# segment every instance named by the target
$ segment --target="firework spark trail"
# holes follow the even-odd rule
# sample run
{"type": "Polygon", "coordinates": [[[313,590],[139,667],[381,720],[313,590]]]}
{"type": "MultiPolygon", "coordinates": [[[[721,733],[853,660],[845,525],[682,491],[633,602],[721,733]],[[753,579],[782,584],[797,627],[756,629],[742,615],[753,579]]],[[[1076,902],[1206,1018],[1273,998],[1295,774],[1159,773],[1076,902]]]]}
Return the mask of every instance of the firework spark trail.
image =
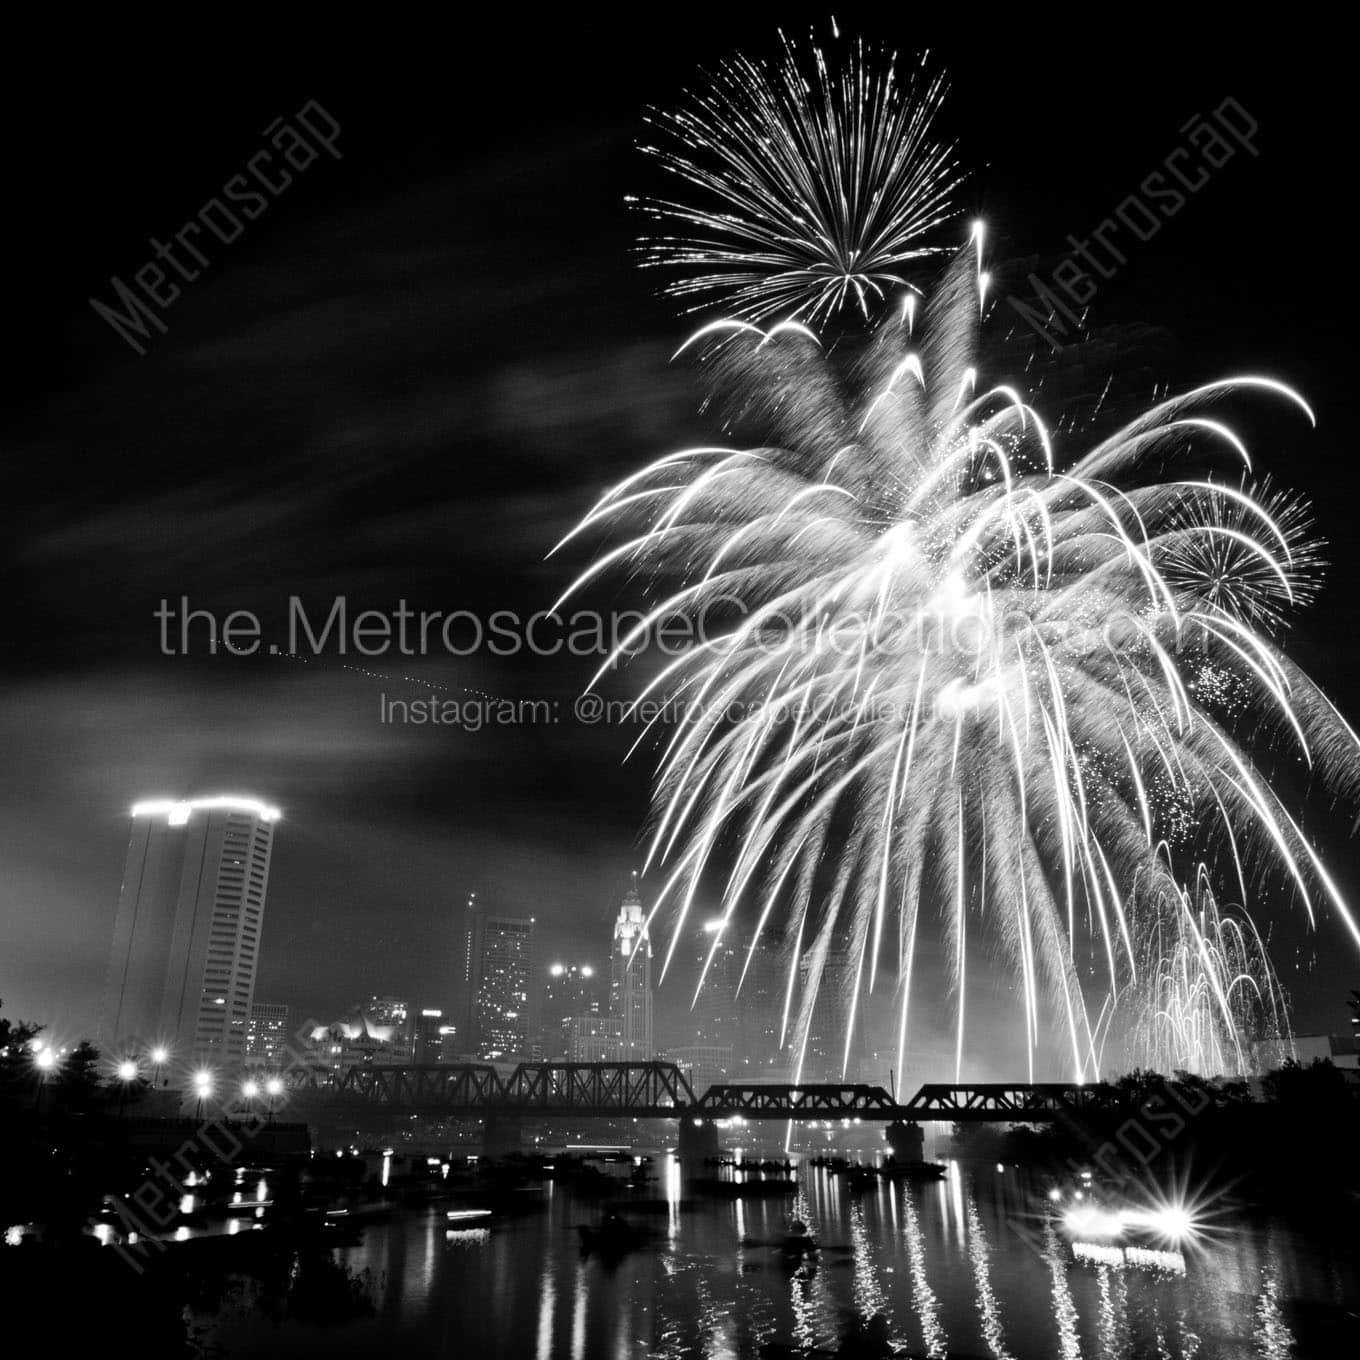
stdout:
{"type": "Polygon", "coordinates": [[[657,141],[643,149],[696,196],[695,204],[667,198],[631,199],[652,220],[656,234],[643,240],[643,263],[676,270],[680,277],[666,288],[693,310],[718,296],[737,319],[757,322],[780,313],[813,321],[848,306],[865,315],[889,293],[906,285],[901,266],[932,252],[924,238],[955,213],[949,202],[961,179],[952,147],[935,141],[931,127],[945,94],[944,80],[921,69],[900,80],[894,61],[860,43],[848,45],[843,65],[834,63],[814,41],[804,50],[785,38],[781,60],[768,66],[740,56],[717,67],[708,83],[679,109],[650,115],[657,141]]]}
{"type": "Polygon", "coordinates": [[[1123,1038],[1126,1065],[1163,1071],[1182,1070],[1206,1077],[1247,1075],[1253,1068],[1249,1041],[1288,1039],[1289,1028],[1282,991],[1262,939],[1249,916],[1220,909],[1209,885],[1207,870],[1201,865],[1194,891],[1182,891],[1174,902],[1137,903],[1135,911],[1147,911],[1147,922],[1135,930],[1144,960],[1136,981],[1112,1014],[1123,1038]]]}
{"type": "Polygon", "coordinates": [[[999,944],[1019,987],[1031,1078],[1043,1031],[1056,1019],[1076,1079],[1097,1073],[1104,1039],[1133,1006],[1143,1045],[1161,1066],[1240,1066],[1242,1025],[1269,1008],[1279,1029],[1278,991],[1249,913],[1220,915],[1218,871],[1230,864],[1244,905],[1248,883],[1281,873],[1311,919],[1325,900],[1360,944],[1360,930],[1300,824],[1249,753],[1272,745],[1303,760],[1313,784],[1353,805],[1360,796],[1360,740],[1277,641],[1285,623],[1314,596],[1321,562],[1306,505],[1265,483],[1254,487],[1247,443],[1213,409],[1239,393],[1273,396],[1313,417],[1304,400],[1276,379],[1252,375],[1211,383],[1161,403],[1077,457],[1059,456],[1047,426],[1020,389],[981,382],[980,328],[989,282],[981,223],[922,307],[910,291],[875,329],[821,338],[817,329],[843,308],[866,320],[947,210],[958,172],[929,132],[943,85],[899,85],[892,64],[856,45],[839,68],[786,42],[782,65],[732,61],[679,113],[659,116],[661,163],[717,207],[650,201],[640,206],[681,233],[650,242],[650,262],[682,266],[681,297],[722,296],[735,315],[705,325],[676,351],[700,362],[728,437],[755,430],[755,447],[706,446],[663,456],[607,492],[570,535],[622,535],[558,600],[620,570],[649,579],[649,610],[592,679],[592,687],[662,620],[686,616],[700,640],[656,673],[634,702],[662,693],[681,716],[671,729],[648,723],[635,745],[660,744],[648,865],[665,875],[654,906],[675,918],[663,976],[706,879],[722,895],[722,921],[758,914],[747,963],[767,931],[793,940],[783,1019],[801,1081],[814,1001],[830,950],[848,943],[858,1005],[896,939],[899,1070],[905,1071],[914,967],[923,927],[937,913],[956,992],[956,1074],[966,1051],[966,966],[978,943],[999,944]],[[1075,960],[1083,945],[1103,958],[1104,994],[1092,1024],[1075,960]]]}
{"type": "MultiPolygon", "coordinates": [[[[1329,701],[1276,644],[1273,625],[1314,591],[1318,558],[1298,502],[1220,480],[1146,481],[1148,466],[1221,454],[1239,478],[1246,446],[1227,426],[1195,413],[1236,393],[1265,392],[1312,414],[1297,393],[1266,377],[1232,378],[1166,401],[1073,462],[1059,461],[1042,418],[1014,388],[977,388],[977,262],[966,252],[947,273],[912,336],[894,316],[848,357],[828,354],[799,328],[779,335],[723,330],[699,351],[733,427],[759,426],[758,448],[700,448],[660,459],[605,495],[575,531],[628,528],[632,534],[579,577],[562,598],[616,567],[646,571],[658,585],[650,611],[596,675],[598,681],[660,617],[687,614],[699,627],[737,600],[739,619],[674,659],[640,692],[687,702],[675,730],[663,734],[649,862],[669,866],[655,908],[675,907],[673,951],[704,874],[725,863],[724,919],[749,898],[763,918],[813,943],[812,992],[833,937],[853,940],[866,984],[876,978],[887,919],[897,914],[903,1064],[909,975],[925,904],[936,904],[959,982],[967,933],[982,926],[1005,948],[1021,987],[1031,1063],[1044,1007],[1062,1020],[1075,1076],[1096,1071],[1097,1041],[1073,960],[1079,934],[1096,940],[1113,993],[1148,963],[1129,886],[1180,911],[1184,883],[1226,843],[1243,884],[1247,867],[1280,866],[1310,915],[1327,898],[1357,940],[1360,932],[1299,824],[1232,733],[1241,721],[1300,754],[1328,793],[1354,802],[1360,787],[1360,745],[1329,701]]],[[[809,998],[794,1036],[802,1058],[809,998]]]]}

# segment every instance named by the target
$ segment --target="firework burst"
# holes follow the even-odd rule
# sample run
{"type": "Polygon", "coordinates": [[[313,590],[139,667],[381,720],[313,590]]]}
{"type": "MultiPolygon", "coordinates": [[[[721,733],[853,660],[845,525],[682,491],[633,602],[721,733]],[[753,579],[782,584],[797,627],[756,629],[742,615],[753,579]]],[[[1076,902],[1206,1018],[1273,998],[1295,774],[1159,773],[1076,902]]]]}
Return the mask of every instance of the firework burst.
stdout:
{"type": "Polygon", "coordinates": [[[933,140],[932,124],[944,95],[944,82],[921,69],[901,81],[892,62],[856,43],[835,69],[819,46],[804,52],[785,40],[781,62],[767,66],[741,57],[719,66],[708,86],[677,110],[651,115],[657,141],[643,148],[694,194],[694,204],[656,197],[631,200],[654,221],[654,233],[643,241],[644,263],[672,269],[680,276],[666,288],[692,311],[719,296],[730,314],[756,323],[776,315],[815,321],[850,305],[864,316],[889,291],[905,284],[902,266],[931,252],[926,237],[954,213],[949,201],[961,178],[951,147],[933,140]]]}
{"type": "Polygon", "coordinates": [[[731,433],[757,427],[755,446],[694,448],[660,458],[607,493],[572,533],[623,533],[568,589],[624,568],[650,579],[649,613],[599,673],[627,655],[655,621],[684,614],[702,639],[649,681],[637,700],[667,694],[681,720],[654,735],[660,747],[649,860],[664,876],[654,910],[675,908],[674,945],[707,877],[722,894],[725,922],[739,910],[794,941],[790,1004],[801,968],[805,1016],[833,940],[858,962],[857,997],[890,962],[900,985],[899,1061],[907,1057],[914,964],[926,929],[943,934],[957,994],[957,1066],[967,1039],[967,963],[980,938],[1001,950],[1015,977],[1031,1069],[1047,1023],[1057,1021],[1076,1077],[1098,1071],[1098,1040],[1074,961],[1080,941],[1096,951],[1111,998],[1149,966],[1131,888],[1177,903],[1200,863],[1231,865],[1240,881],[1278,869],[1310,916],[1327,901],[1359,942],[1359,931],[1316,851],[1251,752],[1288,746],[1330,794],[1354,803],[1360,788],[1360,746],[1332,704],[1280,648],[1269,626],[1311,590],[1317,566],[1294,512],[1237,484],[1247,452],[1240,437],[1206,412],[1228,399],[1278,399],[1313,418],[1300,396],[1268,377],[1246,376],[1209,384],[1164,402],[1075,458],[1061,457],[1039,415],[1013,386],[982,387],[977,370],[979,259],[965,251],[946,273],[914,337],[899,317],[829,355],[806,326],[706,326],[697,343],[731,433]],[[1227,475],[1163,481],[1149,470],[1218,460],[1227,475]],[[1249,749],[1234,736],[1250,718],[1249,749]]]}
{"type": "Polygon", "coordinates": [[[1183,891],[1169,899],[1159,892],[1151,902],[1138,901],[1134,909],[1134,934],[1139,943],[1140,966],[1126,994],[1108,1011],[1110,1034],[1121,1047],[1126,1065],[1165,1072],[1186,1071],[1203,1077],[1246,1076],[1252,1069],[1252,1041],[1278,1041],[1289,1038],[1286,1004],[1267,951],[1252,919],[1239,911],[1219,909],[1202,865],[1193,891],[1183,891]]]}

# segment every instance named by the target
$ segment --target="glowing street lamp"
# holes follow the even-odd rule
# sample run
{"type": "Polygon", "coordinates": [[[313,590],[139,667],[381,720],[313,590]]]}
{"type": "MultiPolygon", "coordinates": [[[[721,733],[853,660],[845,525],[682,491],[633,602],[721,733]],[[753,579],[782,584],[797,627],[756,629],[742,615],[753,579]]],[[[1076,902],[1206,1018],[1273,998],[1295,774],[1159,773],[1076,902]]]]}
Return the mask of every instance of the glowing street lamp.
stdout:
{"type": "Polygon", "coordinates": [[[270,1076],[265,1083],[265,1089],[268,1099],[268,1118],[271,1123],[273,1119],[276,1098],[283,1092],[283,1081],[277,1076],[270,1076]]]}
{"type": "Polygon", "coordinates": [[[131,1059],[125,1058],[117,1064],[116,1075],[120,1083],[119,1112],[120,1118],[124,1118],[127,1098],[129,1088],[139,1077],[140,1071],[136,1062],[131,1059]]]}
{"type": "Polygon", "coordinates": [[[38,1074],[34,1103],[35,1113],[41,1106],[42,1096],[48,1075],[57,1067],[57,1054],[49,1046],[36,1046],[33,1061],[38,1074]]]}
{"type": "Polygon", "coordinates": [[[202,1121],[203,1107],[204,1101],[211,1097],[214,1087],[214,1081],[212,1073],[204,1068],[194,1074],[193,1080],[195,1093],[197,1098],[196,1117],[201,1124],[202,1121]]]}
{"type": "Polygon", "coordinates": [[[161,1083],[161,1073],[162,1069],[169,1059],[169,1050],[164,1046],[157,1045],[150,1050],[149,1057],[153,1070],[153,1083],[158,1087],[161,1083]]]}
{"type": "Polygon", "coordinates": [[[260,1090],[258,1082],[253,1079],[248,1079],[242,1084],[241,1093],[246,1105],[247,1112],[251,1111],[254,1100],[258,1097],[260,1090]]]}

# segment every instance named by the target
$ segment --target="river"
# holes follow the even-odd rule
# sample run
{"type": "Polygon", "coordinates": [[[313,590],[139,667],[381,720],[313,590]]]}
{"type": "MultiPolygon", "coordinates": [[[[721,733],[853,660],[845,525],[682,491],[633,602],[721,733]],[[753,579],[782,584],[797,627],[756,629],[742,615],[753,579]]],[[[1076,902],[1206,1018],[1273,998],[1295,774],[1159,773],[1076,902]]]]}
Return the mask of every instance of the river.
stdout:
{"type": "Polygon", "coordinates": [[[474,1356],[573,1360],[750,1356],[834,1352],[852,1319],[882,1315],[890,1345],[911,1356],[1115,1359],[1359,1355],[1360,1273],[1352,1245],[1289,1230],[1278,1222],[1217,1215],[1182,1256],[1071,1246],[1042,1211],[1043,1195],[1017,1170],[951,1164],[948,1179],[927,1185],[879,1183],[857,1196],[828,1171],[804,1167],[796,1200],[686,1200],[678,1166],[667,1159],[657,1189],[671,1206],[646,1220],[652,1238],[612,1262],[583,1254],[575,1225],[599,1220],[599,1199],[575,1200],[563,1186],[544,1185],[536,1211],[481,1225],[450,1227],[443,1206],[407,1211],[365,1227],[361,1242],[334,1253],[364,1296],[363,1315],[333,1326],[260,1315],[247,1280],[224,1305],[194,1319],[228,1356],[474,1356]],[[783,1240],[790,1218],[801,1217],[822,1246],[815,1263],[797,1267],[762,1242],[783,1240]]]}

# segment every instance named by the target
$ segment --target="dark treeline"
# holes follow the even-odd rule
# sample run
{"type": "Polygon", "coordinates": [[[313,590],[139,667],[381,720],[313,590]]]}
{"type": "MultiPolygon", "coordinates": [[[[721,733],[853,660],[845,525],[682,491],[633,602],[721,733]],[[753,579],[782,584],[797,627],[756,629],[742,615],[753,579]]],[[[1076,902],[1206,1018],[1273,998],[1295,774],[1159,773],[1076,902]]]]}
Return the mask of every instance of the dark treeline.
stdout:
{"type": "Polygon", "coordinates": [[[1329,1061],[1319,1059],[1306,1066],[1292,1061],[1262,1077],[1258,1097],[1244,1081],[1210,1081],[1182,1072],[1169,1079],[1155,1072],[1136,1071],[1107,1086],[1121,1095],[1120,1108],[1046,1126],[959,1123],[954,1130],[954,1149],[964,1155],[1037,1168],[1059,1177],[1089,1170],[1102,1180],[1137,1187],[1195,1186],[1204,1191],[1299,1214],[1333,1215],[1344,1192],[1360,1193],[1360,1164],[1354,1153],[1360,1138],[1360,1087],[1329,1061]]]}

